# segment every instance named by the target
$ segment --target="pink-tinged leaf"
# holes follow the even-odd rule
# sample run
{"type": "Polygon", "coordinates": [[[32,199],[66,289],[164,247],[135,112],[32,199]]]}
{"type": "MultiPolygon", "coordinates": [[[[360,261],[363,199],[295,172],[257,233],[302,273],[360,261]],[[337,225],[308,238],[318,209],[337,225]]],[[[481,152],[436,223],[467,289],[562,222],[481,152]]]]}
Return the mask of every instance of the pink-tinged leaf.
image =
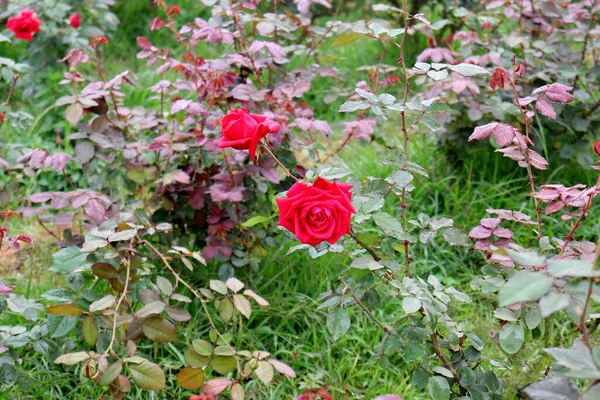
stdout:
{"type": "Polygon", "coordinates": [[[378,396],[373,400],[403,400],[402,397],[394,395],[386,395],[382,396],[378,396]]]}
{"type": "Polygon", "coordinates": [[[199,188],[195,188],[191,195],[189,197],[189,203],[192,208],[196,210],[200,210],[204,208],[205,203],[204,196],[204,190],[205,189],[197,187],[199,188]]]}
{"type": "Polygon", "coordinates": [[[574,96],[569,93],[573,90],[573,87],[568,86],[558,83],[550,84],[545,91],[546,96],[552,101],[560,103],[569,103],[575,100],[574,96]]]}
{"type": "Polygon", "coordinates": [[[509,239],[513,237],[514,235],[514,233],[510,230],[506,228],[496,228],[498,229],[494,230],[494,235],[499,237],[509,239]]]}
{"type": "Polygon", "coordinates": [[[501,222],[501,218],[485,218],[480,220],[481,225],[492,230],[493,230],[498,227],[501,222]]]}
{"type": "Polygon", "coordinates": [[[500,124],[497,122],[493,122],[488,124],[481,126],[476,127],[473,134],[469,137],[468,141],[475,140],[482,140],[490,136],[494,131],[494,129],[500,124]]]}
{"type": "Polygon", "coordinates": [[[224,378],[215,378],[217,379],[212,379],[206,382],[202,390],[204,394],[210,395],[214,396],[219,394],[229,387],[229,386],[233,384],[232,380],[224,378]]]}
{"type": "Polygon", "coordinates": [[[142,49],[146,50],[150,50],[151,49],[151,45],[150,41],[146,38],[141,36],[138,36],[136,42],[137,40],[137,45],[142,49]]]}
{"type": "Polygon", "coordinates": [[[485,251],[489,250],[492,243],[491,241],[487,239],[482,239],[484,240],[477,240],[474,247],[476,250],[485,251]]]}
{"type": "Polygon", "coordinates": [[[527,152],[531,165],[538,169],[543,170],[547,169],[548,163],[540,154],[532,150],[528,150],[527,152]]]}
{"type": "Polygon", "coordinates": [[[521,106],[525,106],[528,105],[537,100],[537,98],[533,96],[529,96],[524,98],[519,98],[518,104],[521,106]]]}
{"type": "Polygon", "coordinates": [[[73,200],[72,201],[72,206],[75,210],[76,209],[84,205],[89,201],[90,197],[89,195],[85,194],[84,194],[77,197],[73,200]]]}
{"type": "Polygon", "coordinates": [[[75,149],[75,154],[77,158],[81,164],[85,164],[89,162],[93,157],[95,153],[95,147],[93,143],[89,141],[81,141],[76,144],[75,149]]]}
{"type": "Polygon", "coordinates": [[[531,217],[521,212],[517,211],[506,210],[500,209],[488,209],[485,211],[489,214],[497,214],[499,219],[529,223],[530,223],[532,219],[531,217]]]}
{"type": "Polygon", "coordinates": [[[231,188],[229,184],[225,183],[218,183],[211,186],[210,191],[211,196],[212,200],[216,202],[229,201],[238,202],[243,200],[243,194],[246,189],[245,187],[237,187],[231,188]]]}
{"type": "Polygon", "coordinates": [[[468,236],[475,239],[484,239],[488,238],[493,235],[492,234],[492,230],[483,226],[477,226],[470,231],[468,236]]]}
{"type": "Polygon", "coordinates": [[[189,184],[190,182],[190,178],[188,174],[183,171],[178,171],[172,175],[173,180],[176,182],[184,184],[189,184]]]}
{"type": "Polygon", "coordinates": [[[556,212],[559,211],[564,208],[566,204],[562,201],[560,199],[549,204],[546,208],[545,213],[547,214],[551,214],[556,212]]]}
{"type": "Polygon", "coordinates": [[[246,289],[243,293],[243,294],[252,298],[261,306],[266,307],[270,305],[269,302],[253,291],[249,289],[246,289]]]}
{"type": "Polygon", "coordinates": [[[294,378],[297,376],[296,375],[293,369],[286,364],[277,360],[273,359],[269,359],[268,362],[270,364],[280,373],[289,378],[294,378]]]}
{"type": "Polygon", "coordinates": [[[95,222],[98,223],[102,222],[106,213],[106,211],[104,207],[98,200],[94,199],[90,199],[86,204],[84,209],[87,216],[95,222]]]}
{"type": "Polygon", "coordinates": [[[557,115],[550,102],[549,102],[543,98],[539,98],[536,104],[536,109],[543,115],[553,120],[555,120],[557,115]]]}
{"type": "Polygon", "coordinates": [[[554,188],[548,187],[542,187],[542,189],[534,195],[534,197],[544,202],[549,202],[558,198],[560,194],[559,191],[554,188]]]}
{"type": "Polygon", "coordinates": [[[279,173],[276,168],[272,167],[267,167],[269,168],[262,168],[260,172],[265,178],[271,182],[276,184],[280,182],[281,178],[279,173]]]}
{"type": "Polygon", "coordinates": [[[499,145],[502,147],[509,146],[507,145],[511,144],[515,136],[515,128],[507,124],[500,123],[494,130],[494,136],[499,145]]]}
{"type": "Polygon", "coordinates": [[[29,200],[34,203],[43,203],[48,201],[54,197],[54,194],[50,192],[45,192],[43,193],[38,193],[34,194],[29,197],[29,200]]]}

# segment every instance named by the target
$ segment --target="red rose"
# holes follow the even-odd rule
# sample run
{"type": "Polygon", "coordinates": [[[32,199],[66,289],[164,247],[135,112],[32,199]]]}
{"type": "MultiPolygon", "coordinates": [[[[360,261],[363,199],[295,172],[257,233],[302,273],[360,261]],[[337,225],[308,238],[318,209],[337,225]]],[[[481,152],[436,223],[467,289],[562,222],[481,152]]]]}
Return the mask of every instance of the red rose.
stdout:
{"type": "Polygon", "coordinates": [[[74,13],[70,16],[69,21],[70,24],[73,28],[77,29],[80,27],[81,23],[81,17],[78,13],[74,13]]]}
{"type": "Polygon", "coordinates": [[[278,225],[287,228],[304,244],[315,246],[325,241],[334,244],[342,235],[350,233],[350,226],[351,214],[356,212],[351,202],[352,195],[349,191],[354,186],[350,184],[345,184],[330,182],[319,178],[310,186],[298,181],[288,190],[286,198],[276,199],[280,213],[278,225]]]}
{"type": "Polygon", "coordinates": [[[278,123],[264,116],[251,114],[244,108],[239,110],[234,109],[221,120],[222,138],[216,142],[219,148],[224,148],[231,147],[238,150],[249,150],[251,159],[254,160],[257,146],[260,140],[268,134],[277,132],[282,127],[278,123]]]}
{"type": "Polygon", "coordinates": [[[16,17],[9,18],[7,24],[7,28],[15,33],[15,37],[18,39],[23,39],[32,42],[32,34],[39,32],[39,28],[42,22],[33,16],[35,10],[24,10],[16,17]]]}
{"type": "Polygon", "coordinates": [[[600,155],[600,141],[596,141],[593,145],[593,148],[595,152],[599,157],[600,155]]]}

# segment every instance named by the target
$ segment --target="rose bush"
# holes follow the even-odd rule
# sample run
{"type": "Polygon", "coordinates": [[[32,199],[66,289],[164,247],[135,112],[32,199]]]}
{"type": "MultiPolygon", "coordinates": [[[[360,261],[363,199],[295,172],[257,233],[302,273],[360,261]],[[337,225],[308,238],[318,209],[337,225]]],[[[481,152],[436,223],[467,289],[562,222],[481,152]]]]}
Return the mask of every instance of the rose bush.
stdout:
{"type": "MultiPolygon", "coordinates": [[[[591,2],[567,3],[563,9],[545,1],[489,2],[470,10],[454,4],[442,20],[429,3],[421,7],[425,15],[403,4],[360,4],[372,19],[347,22],[336,18],[344,3],[302,1],[294,3],[210,2],[210,15],[187,21],[185,8],[159,1],[147,35],[136,38],[143,74],[105,69],[115,41],[95,34],[85,46],[67,51],[60,96],[51,108],[65,111],[54,149],[16,147],[0,162],[13,189],[29,203],[21,211],[57,238],[58,249],[49,268],[66,283],[41,295],[39,302],[11,292],[7,306],[25,326],[1,332],[0,351],[11,354],[0,366],[5,383],[15,385],[14,391],[34,392],[17,363],[43,358],[49,374],[79,373],[82,390],[124,399],[130,392],[163,391],[166,396],[202,398],[362,398],[367,390],[384,392],[375,376],[381,370],[399,393],[379,398],[477,399],[528,398],[539,400],[559,389],[564,399],[593,398],[598,391],[597,294],[598,245],[580,230],[592,212],[600,184],[549,183],[541,173],[552,166],[543,141],[548,125],[565,118],[588,101],[578,129],[594,126],[595,77],[587,76],[595,64],[598,7],[591,2]],[[329,382],[337,363],[322,375],[307,373],[318,358],[284,348],[299,337],[298,324],[284,342],[268,327],[276,318],[255,311],[295,298],[287,293],[273,298],[254,291],[268,254],[296,254],[336,261],[338,278],[311,305],[313,336],[326,336],[330,347],[340,343],[345,357],[353,324],[374,333],[351,366],[368,365],[367,382],[329,382]],[[518,162],[510,198],[524,197],[510,209],[496,208],[498,187],[492,187],[483,200],[466,198],[467,190],[446,191],[448,168],[439,168],[438,157],[417,164],[419,154],[436,143],[429,138],[448,138],[465,130],[463,142],[492,140],[500,156],[518,162]],[[360,46],[365,49],[374,42],[383,53],[355,75],[341,74],[327,47],[360,46]],[[358,152],[383,158],[378,168],[346,167],[341,156],[356,140],[371,141],[358,152]],[[558,62],[544,46],[580,59],[581,69],[563,81],[564,69],[546,68],[558,62]],[[477,214],[478,226],[450,218],[455,214],[430,215],[452,200],[458,215],[477,214]],[[468,262],[482,269],[470,286],[458,278],[468,262]],[[297,238],[290,244],[274,231],[273,219],[297,238]],[[340,102],[340,116],[326,115],[324,103],[340,102]],[[318,11],[333,15],[322,27],[311,13],[318,11]],[[407,56],[421,42],[430,46],[414,57],[407,56]],[[562,47],[555,37],[582,39],[562,47]],[[46,224],[69,227],[57,235],[46,224]],[[444,261],[430,266],[432,252],[444,261]],[[329,334],[317,330],[320,319],[329,334]]],[[[41,116],[26,128],[31,134],[41,127],[41,116]]],[[[316,275],[312,261],[298,267],[316,275]]],[[[268,280],[281,284],[279,272],[268,280]]],[[[593,153],[589,142],[584,158],[593,153]]]]}

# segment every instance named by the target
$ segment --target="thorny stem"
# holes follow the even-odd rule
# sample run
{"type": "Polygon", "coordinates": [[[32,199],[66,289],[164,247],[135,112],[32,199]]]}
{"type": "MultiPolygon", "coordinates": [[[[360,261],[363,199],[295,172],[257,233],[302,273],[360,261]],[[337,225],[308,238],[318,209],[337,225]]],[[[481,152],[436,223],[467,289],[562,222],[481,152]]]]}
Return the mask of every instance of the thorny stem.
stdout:
{"type": "MultiPolygon", "coordinates": [[[[580,63],[581,61],[582,65],[585,60],[586,52],[588,44],[590,34],[588,29],[585,35],[583,49],[582,48],[580,63]]],[[[578,73],[575,78],[574,80],[573,87],[576,89],[580,78],[580,74],[578,73]]]]}
{"type": "Polygon", "coordinates": [[[434,348],[434,350],[437,356],[441,361],[445,368],[449,370],[457,381],[461,379],[460,378],[456,371],[449,361],[444,353],[442,348],[437,338],[437,332],[433,332],[430,337],[431,338],[431,342],[434,348]]]}
{"type": "MultiPolygon", "coordinates": [[[[586,298],[583,308],[581,312],[580,317],[579,327],[582,332],[583,338],[582,338],[591,353],[593,352],[593,346],[589,336],[590,332],[589,331],[586,323],[587,311],[590,301],[593,289],[594,279],[590,277],[590,280],[586,298]]],[[[594,255],[594,261],[592,265],[592,271],[594,271],[597,267],[600,255],[600,239],[597,243],[596,248],[594,255]]]]}
{"type": "MultiPolygon", "coordinates": [[[[400,53],[399,60],[400,64],[401,64],[404,77],[404,93],[402,103],[403,107],[406,105],[410,88],[410,77],[405,62],[403,50],[405,43],[409,25],[409,20],[412,16],[405,14],[404,16],[405,24],[401,42],[398,48],[400,53]]],[[[404,156],[406,161],[408,161],[408,146],[409,136],[407,128],[405,111],[402,111],[401,113],[402,129],[401,127],[404,139],[404,156]]],[[[403,188],[401,198],[402,216],[401,216],[406,230],[407,225],[406,206],[406,188],[403,188]]],[[[410,276],[409,271],[410,261],[411,263],[409,252],[409,242],[404,240],[404,246],[406,269],[406,275],[410,276]]],[[[403,0],[403,10],[407,13],[407,0],[403,0]]]]}
{"type": "Polygon", "coordinates": [[[7,99],[5,101],[2,105],[5,106],[9,104],[11,98],[15,88],[17,82],[19,78],[19,75],[15,75],[12,80],[12,83],[8,93],[7,99]]]}
{"type": "Polygon", "coordinates": [[[169,263],[166,257],[147,241],[138,237],[138,239],[147,246],[158,256],[165,266],[176,280],[175,287],[180,283],[188,289],[200,302],[206,315],[212,329],[216,332],[218,336],[227,346],[234,355],[236,362],[238,371],[244,376],[235,350],[217,328],[212,318],[206,305],[206,302],[191,285],[181,278],[180,276],[169,263]]]}
{"type": "Polygon", "coordinates": [[[291,178],[297,182],[300,181],[300,180],[291,174],[291,173],[281,162],[274,154],[266,144],[261,143],[263,147],[267,152],[285,172],[287,176],[291,178]]]}
{"type": "Polygon", "coordinates": [[[114,343],[116,337],[117,321],[119,314],[118,312],[121,305],[127,295],[130,273],[130,263],[131,262],[127,261],[126,270],[126,276],[124,288],[122,293],[116,304],[114,317],[113,322],[111,340],[107,348],[103,354],[106,355],[112,351],[112,347],[114,343]]]}
{"type": "MultiPolygon", "coordinates": [[[[514,96],[515,102],[519,109],[522,116],[526,131],[526,137],[529,142],[530,139],[530,124],[524,110],[519,101],[519,96],[516,87],[516,76],[515,72],[516,62],[516,54],[513,58],[513,76],[510,81],[514,96]]],[[[527,171],[529,179],[529,185],[532,193],[536,192],[534,178],[529,157],[527,153],[528,148],[522,149],[527,163],[527,171]]],[[[538,232],[537,231],[538,239],[542,238],[541,208],[540,207],[540,200],[534,197],[534,201],[536,213],[538,232]]]]}
{"type": "Polygon", "coordinates": [[[358,238],[354,231],[350,230],[350,236],[361,246],[368,252],[375,261],[379,261],[382,259],[375,253],[376,252],[358,238]]]}

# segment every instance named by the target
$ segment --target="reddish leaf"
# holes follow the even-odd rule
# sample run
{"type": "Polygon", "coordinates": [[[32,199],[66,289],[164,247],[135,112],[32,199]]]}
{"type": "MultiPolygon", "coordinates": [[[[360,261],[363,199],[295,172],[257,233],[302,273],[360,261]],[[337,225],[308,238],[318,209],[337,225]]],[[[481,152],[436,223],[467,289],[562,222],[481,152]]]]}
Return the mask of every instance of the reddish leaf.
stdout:
{"type": "Polygon", "coordinates": [[[224,378],[215,378],[217,379],[212,379],[206,382],[202,390],[204,394],[211,395],[218,395],[230,386],[233,382],[232,380],[224,378]]]}
{"type": "Polygon", "coordinates": [[[536,103],[536,109],[543,115],[553,120],[555,120],[557,115],[550,102],[549,102],[543,98],[539,98],[536,103]]]}

